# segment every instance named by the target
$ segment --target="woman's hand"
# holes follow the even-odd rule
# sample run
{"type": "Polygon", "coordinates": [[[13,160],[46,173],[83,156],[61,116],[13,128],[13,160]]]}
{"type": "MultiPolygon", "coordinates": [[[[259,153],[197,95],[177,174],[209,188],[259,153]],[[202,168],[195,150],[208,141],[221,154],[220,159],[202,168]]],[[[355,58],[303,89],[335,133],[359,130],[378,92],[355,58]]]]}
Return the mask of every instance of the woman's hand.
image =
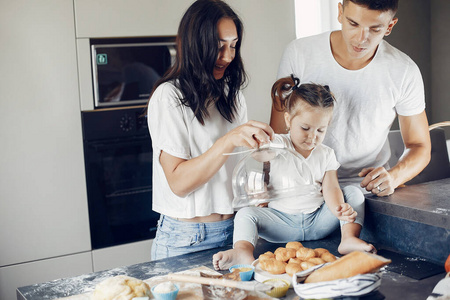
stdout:
{"type": "Polygon", "coordinates": [[[347,203],[343,203],[339,205],[338,205],[335,210],[336,210],[335,214],[339,220],[344,221],[346,221],[352,223],[356,220],[357,212],[353,210],[353,208],[347,203]]]}
{"type": "Polygon", "coordinates": [[[226,143],[234,149],[236,147],[240,147],[257,148],[262,145],[268,143],[272,140],[274,132],[272,128],[268,124],[261,122],[252,120],[242,125],[237,127],[229,132],[224,136],[226,143]]]}

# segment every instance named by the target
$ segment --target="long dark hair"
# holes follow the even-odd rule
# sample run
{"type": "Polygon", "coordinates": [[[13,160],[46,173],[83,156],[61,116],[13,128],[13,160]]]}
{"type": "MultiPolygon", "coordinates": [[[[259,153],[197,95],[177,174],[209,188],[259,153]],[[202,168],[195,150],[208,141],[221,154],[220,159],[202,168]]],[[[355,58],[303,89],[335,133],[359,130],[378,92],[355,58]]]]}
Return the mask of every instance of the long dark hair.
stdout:
{"type": "Polygon", "coordinates": [[[181,104],[191,108],[197,120],[203,125],[205,118],[209,117],[208,108],[213,102],[226,121],[233,122],[238,105],[237,98],[240,89],[245,86],[247,79],[240,53],[243,31],[243,25],[236,13],[224,2],[220,0],[197,0],[186,11],[179,25],[177,37],[177,51],[175,63],[155,85],[153,91],[162,83],[170,81],[181,91],[181,104]],[[235,52],[235,56],[220,80],[216,80],[213,75],[214,67],[218,58],[219,48],[218,21],[223,18],[230,18],[236,26],[238,37],[235,52]]]}
{"type": "Polygon", "coordinates": [[[335,98],[327,85],[323,85],[312,83],[308,83],[300,84],[299,79],[292,74],[291,76],[278,79],[272,86],[271,94],[274,107],[277,111],[283,112],[287,112],[292,115],[296,112],[298,102],[303,101],[314,107],[320,107],[325,108],[334,107],[335,98]]]}

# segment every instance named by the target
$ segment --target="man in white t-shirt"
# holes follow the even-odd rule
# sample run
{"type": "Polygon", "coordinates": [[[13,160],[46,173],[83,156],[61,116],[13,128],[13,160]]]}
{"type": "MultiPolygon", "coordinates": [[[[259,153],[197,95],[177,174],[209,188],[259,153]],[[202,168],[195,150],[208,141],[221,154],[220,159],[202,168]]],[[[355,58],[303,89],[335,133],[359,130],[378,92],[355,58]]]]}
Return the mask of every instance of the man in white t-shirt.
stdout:
{"type": "MultiPolygon", "coordinates": [[[[368,192],[381,196],[391,195],[398,186],[411,179],[423,170],[430,160],[431,146],[425,109],[424,90],[421,74],[416,64],[405,54],[383,40],[384,36],[388,36],[399,19],[394,17],[398,6],[398,0],[371,1],[367,0],[344,0],[339,5],[338,21],[342,24],[342,29],[292,41],[287,47],[281,60],[278,77],[285,77],[293,73],[304,83],[312,82],[329,86],[337,99],[332,122],[323,143],[334,149],[341,167],[338,172],[339,179],[342,185],[357,184],[368,192]],[[388,166],[390,151],[387,137],[392,124],[397,115],[406,149],[403,156],[395,166],[388,166]]],[[[282,112],[273,106],[270,125],[278,133],[286,133],[282,112]]]]}

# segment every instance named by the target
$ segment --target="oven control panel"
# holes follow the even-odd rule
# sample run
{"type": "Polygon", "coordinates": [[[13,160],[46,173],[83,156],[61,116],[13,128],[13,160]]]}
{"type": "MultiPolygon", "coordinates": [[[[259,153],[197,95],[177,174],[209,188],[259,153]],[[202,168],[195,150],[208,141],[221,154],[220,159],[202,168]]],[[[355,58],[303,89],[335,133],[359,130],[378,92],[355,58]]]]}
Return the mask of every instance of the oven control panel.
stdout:
{"type": "Polygon", "coordinates": [[[82,116],[83,136],[84,140],[99,140],[124,137],[129,136],[138,136],[149,135],[145,111],[146,107],[139,107],[116,109],[111,109],[87,111],[82,111],[82,116]]]}

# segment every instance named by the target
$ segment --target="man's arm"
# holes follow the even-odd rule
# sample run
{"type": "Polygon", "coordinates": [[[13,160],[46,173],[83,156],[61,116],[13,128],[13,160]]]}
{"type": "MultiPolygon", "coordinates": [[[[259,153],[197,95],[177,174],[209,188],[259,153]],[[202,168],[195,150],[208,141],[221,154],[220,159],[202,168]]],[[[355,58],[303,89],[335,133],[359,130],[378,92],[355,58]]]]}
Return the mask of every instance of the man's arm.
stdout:
{"type": "Polygon", "coordinates": [[[418,175],[429,163],[431,156],[431,144],[427,118],[424,110],[422,113],[411,116],[398,116],[400,129],[405,146],[405,150],[396,165],[389,170],[382,168],[368,168],[362,170],[358,176],[365,177],[361,183],[361,186],[367,188],[365,189],[379,196],[386,196],[392,194],[397,187],[418,175]]]}

